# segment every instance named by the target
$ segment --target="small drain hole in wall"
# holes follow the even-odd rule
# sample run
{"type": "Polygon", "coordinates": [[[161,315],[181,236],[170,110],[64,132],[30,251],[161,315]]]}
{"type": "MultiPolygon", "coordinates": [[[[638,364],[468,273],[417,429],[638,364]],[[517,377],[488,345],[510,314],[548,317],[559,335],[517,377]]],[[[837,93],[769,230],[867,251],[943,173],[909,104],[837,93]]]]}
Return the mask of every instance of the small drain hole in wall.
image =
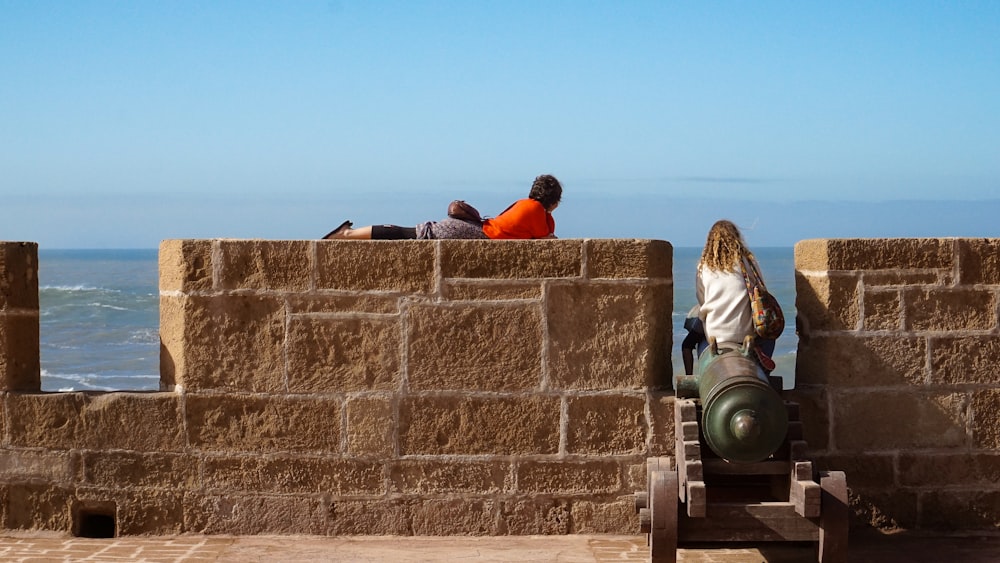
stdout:
{"type": "Polygon", "coordinates": [[[91,538],[112,538],[116,537],[116,531],[114,509],[80,509],[77,515],[76,537],[91,538]]]}

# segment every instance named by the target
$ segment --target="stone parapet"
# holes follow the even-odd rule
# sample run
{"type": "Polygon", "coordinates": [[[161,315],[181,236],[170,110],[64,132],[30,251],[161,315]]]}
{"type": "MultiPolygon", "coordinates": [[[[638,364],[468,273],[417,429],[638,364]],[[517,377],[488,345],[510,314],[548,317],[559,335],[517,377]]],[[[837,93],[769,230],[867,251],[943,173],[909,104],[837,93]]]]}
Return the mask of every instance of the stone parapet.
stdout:
{"type": "Polygon", "coordinates": [[[796,394],[809,409],[803,408],[810,443],[823,466],[846,471],[857,519],[879,527],[967,529],[995,529],[1000,523],[1000,485],[996,478],[1000,448],[1000,420],[995,416],[1000,406],[1000,331],[997,312],[1000,301],[1000,241],[983,239],[838,239],[801,241],[795,246],[797,307],[800,318],[800,336],[796,369],[796,394]]]}

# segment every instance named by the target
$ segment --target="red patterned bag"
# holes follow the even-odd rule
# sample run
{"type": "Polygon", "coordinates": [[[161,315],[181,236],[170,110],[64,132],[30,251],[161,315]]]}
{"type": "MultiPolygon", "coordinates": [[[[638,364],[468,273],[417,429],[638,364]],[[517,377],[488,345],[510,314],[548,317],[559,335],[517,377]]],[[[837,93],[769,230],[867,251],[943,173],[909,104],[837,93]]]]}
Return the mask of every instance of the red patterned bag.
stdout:
{"type": "Polygon", "coordinates": [[[779,304],[774,296],[768,292],[761,275],[756,260],[752,254],[748,254],[741,263],[742,270],[751,304],[754,328],[758,338],[769,340],[777,339],[784,330],[785,322],[783,313],[779,304]]]}

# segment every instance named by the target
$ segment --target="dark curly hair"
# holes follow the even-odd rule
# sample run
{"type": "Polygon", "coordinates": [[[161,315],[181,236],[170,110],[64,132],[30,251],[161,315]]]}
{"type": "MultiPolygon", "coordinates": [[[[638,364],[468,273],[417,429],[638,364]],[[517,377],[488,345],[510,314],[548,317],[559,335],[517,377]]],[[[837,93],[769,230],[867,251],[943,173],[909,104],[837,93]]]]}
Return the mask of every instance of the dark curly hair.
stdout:
{"type": "Polygon", "coordinates": [[[562,187],[560,183],[553,175],[538,175],[534,181],[530,191],[528,197],[541,203],[547,209],[560,202],[562,193],[562,187]]]}

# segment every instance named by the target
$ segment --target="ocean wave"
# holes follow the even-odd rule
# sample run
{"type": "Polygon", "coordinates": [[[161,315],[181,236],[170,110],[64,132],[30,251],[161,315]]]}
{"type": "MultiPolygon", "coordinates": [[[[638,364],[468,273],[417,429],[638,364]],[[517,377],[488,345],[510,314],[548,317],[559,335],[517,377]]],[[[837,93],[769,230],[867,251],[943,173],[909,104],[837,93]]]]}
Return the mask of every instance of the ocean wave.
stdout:
{"type": "Polygon", "coordinates": [[[83,292],[90,292],[97,291],[115,293],[121,293],[121,290],[87,285],[57,285],[51,286],[47,285],[45,286],[40,286],[38,291],[59,292],[68,292],[72,293],[83,292]]]}
{"type": "Polygon", "coordinates": [[[92,307],[105,308],[120,311],[128,311],[132,309],[124,307],[96,302],[92,302],[84,306],[92,307]]]}

